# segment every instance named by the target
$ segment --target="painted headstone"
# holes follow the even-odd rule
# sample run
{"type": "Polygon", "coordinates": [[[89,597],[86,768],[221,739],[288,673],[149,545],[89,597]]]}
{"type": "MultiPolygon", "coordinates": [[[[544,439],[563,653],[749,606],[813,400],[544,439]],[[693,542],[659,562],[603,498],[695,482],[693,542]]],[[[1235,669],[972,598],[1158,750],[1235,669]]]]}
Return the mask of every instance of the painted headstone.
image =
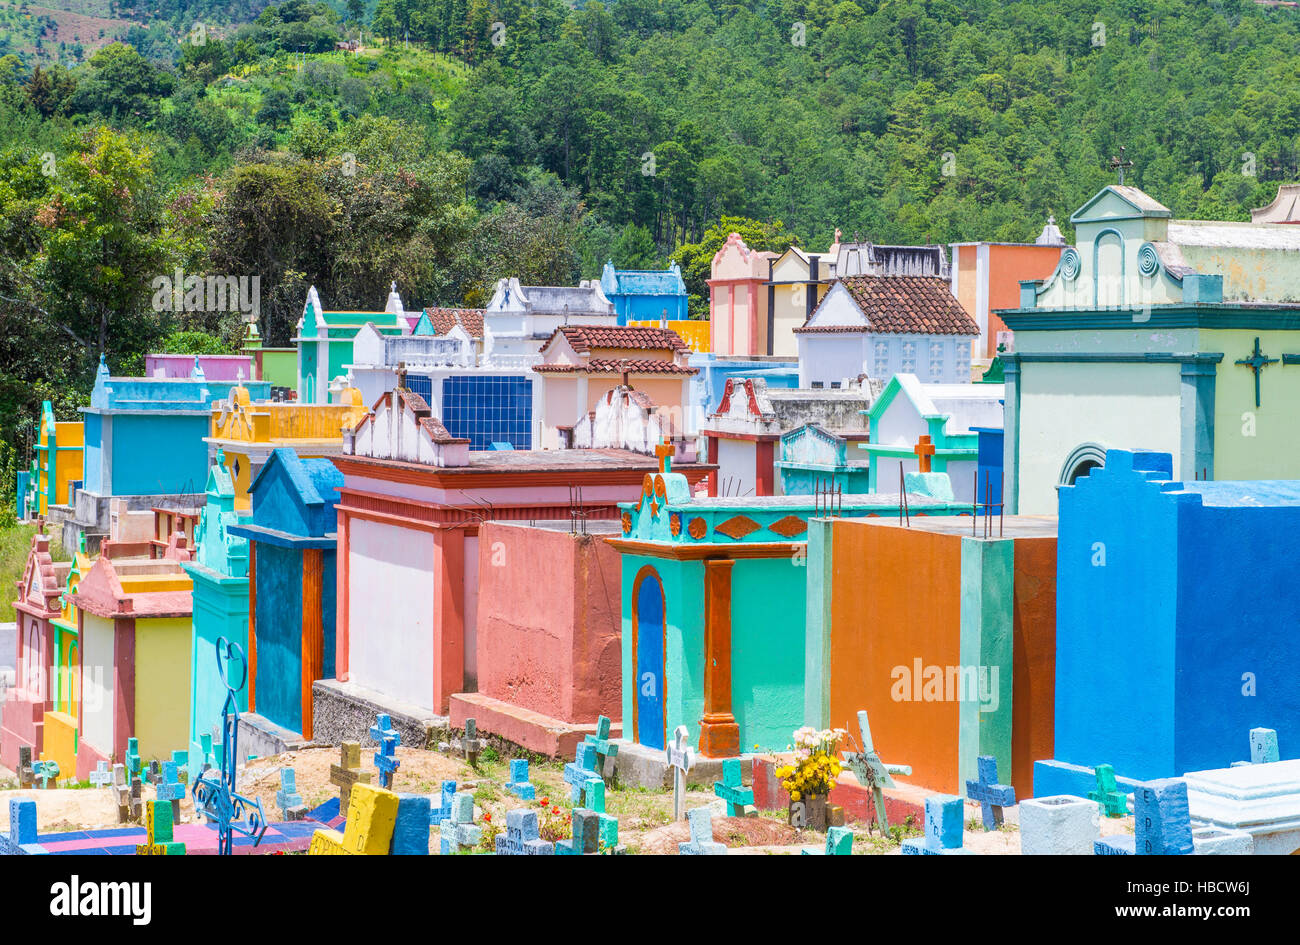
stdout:
{"type": "Polygon", "coordinates": [[[558,841],[555,846],[555,855],[581,855],[598,853],[600,840],[600,817],[595,811],[583,808],[574,808],[571,814],[572,838],[558,841]]]}
{"type": "Polygon", "coordinates": [[[674,739],[666,747],[667,764],[673,769],[673,804],[674,820],[679,821],[685,818],[685,783],[686,772],[694,765],[694,752],[689,743],[689,734],[685,725],[679,725],[674,732],[674,739]]]}
{"type": "Polygon", "coordinates": [[[142,761],[139,753],[137,737],[128,738],[127,748],[124,757],[127,773],[129,779],[134,779],[142,776],[142,761]]]}
{"type": "Polygon", "coordinates": [[[144,819],[147,838],[145,843],[136,846],[136,855],[184,855],[186,851],[185,843],[174,841],[174,825],[172,804],[166,800],[152,800],[145,803],[144,819]]]}
{"type": "Polygon", "coordinates": [[[35,780],[39,782],[41,789],[49,789],[51,783],[57,784],[57,780],[60,775],[60,769],[57,761],[42,759],[32,763],[32,771],[35,780]]]}
{"type": "Polygon", "coordinates": [[[340,810],[346,810],[349,805],[351,788],[358,783],[371,783],[371,772],[360,771],[360,742],[343,742],[340,747],[340,761],[338,765],[330,765],[330,782],[340,788],[340,810]]]}
{"type": "Polygon", "coordinates": [[[707,806],[690,810],[687,816],[690,832],[690,842],[679,842],[679,855],[723,855],[727,853],[726,845],[714,841],[712,825],[713,813],[707,806]]]}
{"type": "Polygon", "coordinates": [[[375,724],[369,728],[369,737],[379,745],[379,750],[375,752],[373,760],[380,777],[380,786],[386,789],[391,789],[393,776],[400,765],[400,761],[396,758],[395,751],[401,740],[400,733],[392,727],[390,715],[379,713],[375,724]]]}
{"type": "Polygon", "coordinates": [[[1088,794],[1089,799],[1096,801],[1099,805],[1100,812],[1106,817],[1119,818],[1126,816],[1128,812],[1125,792],[1119,792],[1112,765],[1107,764],[1095,767],[1096,789],[1088,794]]]}
{"type": "Polygon", "coordinates": [[[281,767],[280,772],[280,787],[276,795],[276,804],[280,809],[285,820],[292,821],[304,819],[306,815],[306,807],[301,796],[296,789],[296,773],[293,767],[281,767]]]}
{"type": "Polygon", "coordinates": [[[9,802],[9,826],[7,834],[0,834],[0,855],[34,855],[45,854],[46,850],[37,843],[37,809],[35,800],[14,798],[9,802]]]}
{"type": "Polygon", "coordinates": [[[497,855],[555,855],[554,844],[541,839],[538,814],[535,810],[513,809],[506,813],[506,831],[504,835],[498,835],[495,842],[497,855]]]}
{"type": "Polygon", "coordinates": [[[457,783],[453,780],[445,780],[441,783],[440,802],[437,806],[433,806],[431,798],[430,821],[431,825],[436,826],[452,816],[452,803],[457,790],[457,783]]]}
{"type": "Polygon", "coordinates": [[[442,821],[439,828],[440,846],[440,854],[445,855],[455,854],[471,849],[481,841],[482,828],[473,822],[473,795],[467,791],[460,791],[453,796],[451,817],[442,821]]]}
{"type": "Polygon", "coordinates": [[[107,761],[99,761],[94,771],[89,772],[88,779],[93,787],[100,788],[107,787],[111,787],[113,782],[113,776],[107,761]]]}
{"type": "Polygon", "coordinates": [[[756,816],[756,811],[746,809],[754,806],[754,794],[752,788],[744,788],[742,781],[743,774],[740,759],[725,759],[723,763],[723,780],[714,783],[714,794],[726,802],[727,816],[732,817],[756,816]]]}
{"type": "Polygon", "coordinates": [[[18,767],[17,772],[20,789],[31,788],[34,784],[34,777],[32,767],[32,746],[19,746],[18,753],[18,767]]]}
{"type": "Polygon", "coordinates": [[[840,826],[831,826],[827,833],[825,855],[851,855],[853,836],[852,832],[848,827],[840,826]]]}
{"type": "Polygon", "coordinates": [[[577,744],[574,762],[564,765],[563,780],[571,786],[571,803],[577,805],[581,803],[583,786],[590,779],[601,779],[595,768],[597,761],[597,754],[594,746],[586,742],[577,744]]]}
{"type": "Polygon", "coordinates": [[[180,821],[180,803],[186,792],[186,786],[180,779],[178,765],[172,761],[161,763],[159,779],[156,784],[155,793],[156,800],[170,803],[173,824],[180,821]]]}
{"type": "Polygon", "coordinates": [[[883,834],[888,832],[888,822],[883,791],[887,787],[896,787],[890,775],[895,774],[911,776],[912,770],[910,766],[884,763],[874,749],[867,712],[862,709],[857,713],[862,742],[860,751],[848,753],[845,760],[861,786],[871,791],[874,800],[877,825],[883,834]]]}
{"type": "Polygon", "coordinates": [[[183,783],[188,783],[188,772],[189,754],[188,750],[173,750],[171,760],[176,765],[178,778],[183,783]]]}
{"type": "Polygon", "coordinates": [[[427,856],[429,852],[431,800],[427,795],[398,794],[399,802],[390,851],[391,855],[418,855],[427,856]]]}
{"type": "Polygon", "coordinates": [[[983,755],[977,758],[978,780],[966,780],[967,798],[981,803],[982,823],[986,831],[995,829],[1003,823],[1003,808],[1016,804],[1014,787],[997,783],[997,762],[995,756],[983,755]]]}
{"type": "Polygon", "coordinates": [[[1250,730],[1249,737],[1251,758],[1249,762],[1243,761],[1233,762],[1232,766],[1278,762],[1280,758],[1278,739],[1276,730],[1267,728],[1255,728],[1250,730]]]}
{"type": "Polygon", "coordinates": [[[367,783],[357,783],[351,787],[344,834],[340,834],[336,831],[321,829],[315,831],[308,851],[309,855],[388,855],[391,846],[399,807],[399,797],[392,792],[367,783]]]}
{"type": "Polygon", "coordinates": [[[1141,783],[1134,793],[1135,834],[1104,837],[1094,842],[1094,851],[1100,855],[1192,855],[1195,850],[1189,810],[1187,783],[1181,779],[1163,779],[1141,783]]]}
{"type": "Polygon", "coordinates": [[[963,848],[964,804],[960,797],[948,795],[932,795],[925,799],[925,837],[903,840],[900,852],[904,855],[956,855],[970,853],[963,848]]]}
{"type": "Polygon", "coordinates": [[[532,800],[536,798],[535,789],[529,779],[529,763],[527,759],[511,759],[510,764],[510,780],[505,787],[522,800],[532,800]]]}
{"type": "Polygon", "coordinates": [[[597,757],[597,765],[596,770],[601,777],[605,777],[609,770],[609,762],[616,757],[618,750],[617,744],[610,739],[611,722],[608,717],[601,715],[598,719],[596,732],[585,736],[584,741],[594,747],[597,757]]]}
{"type": "Polygon", "coordinates": [[[584,796],[583,807],[597,813],[600,848],[613,851],[618,846],[618,819],[606,813],[605,783],[598,779],[592,779],[587,781],[583,788],[584,796]]]}

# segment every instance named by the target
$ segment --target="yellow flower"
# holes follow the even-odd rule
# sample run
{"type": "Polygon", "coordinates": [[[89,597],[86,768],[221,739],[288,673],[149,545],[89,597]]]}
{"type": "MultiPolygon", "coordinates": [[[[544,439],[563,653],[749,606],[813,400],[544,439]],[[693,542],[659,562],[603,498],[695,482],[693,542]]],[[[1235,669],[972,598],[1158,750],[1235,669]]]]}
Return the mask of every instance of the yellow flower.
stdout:
{"type": "Polygon", "coordinates": [[[791,792],[791,800],[796,802],[800,800],[802,794],[796,790],[791,792]]]}

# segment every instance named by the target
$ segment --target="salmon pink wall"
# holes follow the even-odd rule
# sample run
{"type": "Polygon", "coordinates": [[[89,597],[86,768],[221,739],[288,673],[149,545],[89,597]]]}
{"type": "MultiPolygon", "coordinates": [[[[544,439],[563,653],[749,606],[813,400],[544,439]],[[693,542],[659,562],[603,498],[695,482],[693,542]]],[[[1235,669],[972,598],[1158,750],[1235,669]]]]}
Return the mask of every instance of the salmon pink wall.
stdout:
{"type": "Polygon", "coordinates": [[[621,591],[619,554],[600,538],[520,525],[485,523],[479,533],[479,592],[477,626],[478,693],[570,723],[592,723],[602,713],[617,721],[621,715],[621,591]]]}
{"type": "Polygon", "coordinates": [[[1015,589],[1013,597],[1013,676],[1012,782],[1026,797],[1032,788],[1034,761],[1056,757],[1054,740],[1057,542],[1055,538],[1016,540],[1014,556],[1015,589]]]}

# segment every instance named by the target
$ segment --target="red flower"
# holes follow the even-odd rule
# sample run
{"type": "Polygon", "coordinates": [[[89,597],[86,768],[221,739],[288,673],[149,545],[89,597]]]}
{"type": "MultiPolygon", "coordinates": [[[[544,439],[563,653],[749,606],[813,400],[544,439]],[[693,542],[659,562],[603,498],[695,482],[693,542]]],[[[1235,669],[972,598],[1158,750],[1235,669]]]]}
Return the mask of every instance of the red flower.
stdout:
{"type": "Polygon", "coordinates": [[[559,808],[557,807],[556,807],[552,809],[552,814],[554,814],[558,815],[560,812],[559,808]]]}
{"type": "Polygon", "coordinates": [[[549,804],[549,797],[544,796],[540,802],[543,807],[549,804]]]}
{"type": "Polygon", "coordinates": [[[490,813],[486,813],[485,812],[484,817],[485,822],[491,822],[491,815],[490,813]]]}

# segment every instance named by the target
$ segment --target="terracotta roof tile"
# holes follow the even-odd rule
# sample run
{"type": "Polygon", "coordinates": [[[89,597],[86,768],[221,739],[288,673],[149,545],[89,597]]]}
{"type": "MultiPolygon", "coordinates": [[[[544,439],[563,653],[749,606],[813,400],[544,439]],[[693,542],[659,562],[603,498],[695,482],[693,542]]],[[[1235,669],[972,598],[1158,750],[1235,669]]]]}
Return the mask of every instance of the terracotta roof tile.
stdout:
{"type": "MultiPolygon", "coordinates": [[[[931,276],[851,276],[839,280],[852,297],[867,320],[867,330],[884,333],[978,335],[979,327],[952,294],[947,279],[931,276]]],[[[863,326],[810,326],[806,323],[795,332],[861,331],[863,326]]]]}
{"type": "Polygon", "coordinates": [[[455,325],[461,325],[472,339],[481,339],[484,333],[484,313],[483,309],[425,308],[425,312],[438,335],[444,335],[455,325]]]}
{"type": "Polygon", "coordinates": [[[687,356],[691,353],[690,348],[674,330],[654,327],[626,326],[567,326],[556,329],[541,350],[546,351],[561,333],[577,353],[586,354],[593,348],[606,348],[652,350],[670,350],[687,356]]]}
{"type": "Polygon", "coordinates": [[[619,374],[625,370],[632,374],[657,374],[687,376],[699,373],[697,368],[686,367],[669,360],[624,358],[620,359],[607,359],[595,358],[583,364],[540,364],[533,367],[534,371],[542,373],[566,373],[619,374]]]}

